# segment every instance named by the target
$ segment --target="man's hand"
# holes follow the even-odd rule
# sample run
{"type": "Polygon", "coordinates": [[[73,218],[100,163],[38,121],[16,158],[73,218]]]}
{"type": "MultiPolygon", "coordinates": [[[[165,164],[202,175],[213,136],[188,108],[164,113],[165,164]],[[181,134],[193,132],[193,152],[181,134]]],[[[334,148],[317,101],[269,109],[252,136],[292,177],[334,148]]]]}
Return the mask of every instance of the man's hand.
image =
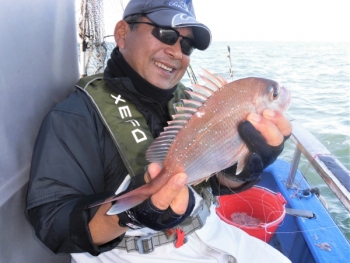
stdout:
{"type": "MultiPolygon", "coordinates": [[[[187,180],[187,174],[180,173],[175,175],[156,193],[139,205],[129,210],[138,222],[150,228],[157,230],[162,230],[172,228],[185,220],[190,214],[194,208],[195,200],[194,195],[186,184],[187,180]]],[[[128,228],[122,227],[119,221],[129,220],[128,215],[124,212],[116,216],[111,216],[106,214],[112,205],[109,203],[100,206],[95,215],[92,219],[89,224],[91,235],[93,240],[96,245],[102,245],[124,234],[128,228]]],[[[155,162],[148,166],[148,171],[143,175],[134,176],[127,191],[130,191],[155,178],[159,173],[161,169],[155,162]]]]}
{"type": "Polygon", "coordinates": [[[239,133],[242,139],[247,145],[251,153],[248,159],[245,167],[243,171],[249,172],[252,174],[261,174],[263,168],[265,168],[276,160],[278,156],[283,150],[284,146],[284,142],[290,135],[292,130],[292,126],[288,119],[280,112],[271,110],[264,110],[262,116],[251,112],[247,117],[248,122],[241,123],[238,128],[239,133]]]}
{"type": "MultiPolygon", "coordinates": [[[[189,196],[189,189],[186,184],[187,180],[187,175],[184,173],[179,173],[174,176],[169,180],[167,184],[151,197],[151,201],[155,207],[161,210],[166,210],[169,206],[175,214],[183,215],[186,211],[188,206],[189,196]]],[[[145,177],[147,183],[149,179],[148,174],[151,180],[155,178],[159,173],[161,169],[158,164],[153,163],[148,166],[148,172],[146,172],[145,177]]]]}
{"type": "Polygon", "coordinates": [[[292,126],[289,120],[280,112],[268,109],[263,111],[263,116],[255,113],[251,113],[247,116],[247,120],[252,123],[256,130],[259,131],[266,141],[267,144],[271,146],[279,146],[284,142],[284,138],[290,136],[292,130],[292,126]]]}
{"type": "MultiPolygon", "coordinates": [[[[135,226],[141,227],[145,226],[158,231],[172,228],[184,221],[190,214],[194,208],[195,200],[193,192],[186,186],[187,176],[185,173],[180,173],[171,177],[167,183],[159,190],[140,204],[132,208],[125,212],[118,214],[121,226],[128,226],[132,228],[135,226]]],[[[148,170],[141,179],[139,175],[133,178],[126,192],[130,191],[155,178],[159,173],[161,169],[157,164],[153,163],[148,166],[148,170]]]]}

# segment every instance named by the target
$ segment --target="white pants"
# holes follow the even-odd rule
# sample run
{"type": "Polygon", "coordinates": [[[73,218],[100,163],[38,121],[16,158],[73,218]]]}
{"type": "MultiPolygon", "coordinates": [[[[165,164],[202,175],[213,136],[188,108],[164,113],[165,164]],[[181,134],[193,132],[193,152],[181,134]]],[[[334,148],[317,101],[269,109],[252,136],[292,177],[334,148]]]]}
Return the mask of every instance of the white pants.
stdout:
{"type": "Polygon", "coordinates": [[[114,249],[101,254],[97,257],[93,257],[88,253],[76,253],[72,254],[72,263],[140,263],[162,263],[166,262],[205,263],[271,263],[271,262],[284,263],[291,262],[277,250],[268,244],[256,238],[250,236],[241,230],[220,220],[215,211],[215,207],[213,204],[211,208],[211,213],[202,229],[198,230],[188,237],[188,242],[179,248],[175,248],[173,244],[164,245],[159,247],[156,247],[154,251],[148,254],[140,254],[136,252],[129,253],[123,250],[114,249]]]}

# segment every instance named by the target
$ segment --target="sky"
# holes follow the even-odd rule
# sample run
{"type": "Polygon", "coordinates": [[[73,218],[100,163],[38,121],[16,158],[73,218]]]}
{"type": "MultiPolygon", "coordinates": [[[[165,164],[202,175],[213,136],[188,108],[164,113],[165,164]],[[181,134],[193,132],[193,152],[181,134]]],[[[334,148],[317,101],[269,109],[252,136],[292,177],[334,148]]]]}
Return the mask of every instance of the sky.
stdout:
{"type": "Polygon", "coordinates": [[[194,2],[197,19],[205,24],[212,30],[213,40],[242,40],[273,41],[350,41],[350,0],[243,0],[218,0],[214,1],[208,0],[194,0],[194,2]]]}
{"type": "MultiPolygon", "coordinates": [[[[196,14],[198,20],[208,26],[212,32],[212,41],[345,41],[350,42],[350,0],[239,0],[193,0],[196,14]]],[[[118,10],[118,14],[113,16],[112,22],[108,22],[110,25],[107,31],[113,31],[114,26],[116,21],[121,18],[121,6],[126,5],[129,0],[122,0],[122,5],[116,0],[111,0],[118,3],[113,7],[108,7],[108,9],[118,10]]]]}

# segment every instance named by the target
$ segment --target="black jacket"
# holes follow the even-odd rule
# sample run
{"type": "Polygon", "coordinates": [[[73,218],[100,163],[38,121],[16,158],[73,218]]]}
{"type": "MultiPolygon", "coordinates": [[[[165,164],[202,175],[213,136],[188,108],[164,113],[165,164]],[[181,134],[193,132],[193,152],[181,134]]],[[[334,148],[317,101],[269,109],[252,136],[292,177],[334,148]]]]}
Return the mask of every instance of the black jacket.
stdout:
{"type": "MultiPolygon", "coordinates": [[[[93,244],[88,227],[88,223],[94,215],[97,209],[83,209],[88,205],[102,201],[113,195],[125,178],[128,173],[110,135],[100,119],[97,111],[88,97],[83,91],[78,89],[64,101],[52,109],[43,121],[34,149],[27,199],[27,215],[39,239],[55,253],[61,253],[88,252],[94,255],[113,249],[122,240],[122,236],[102,246],[98,247],[93,244]]],[[[169,117],[167,105],[177,87],[167,90],[163,90],[154,86],[141,77],[124,59],[116,47],[112,53],[104,73],[104,80],[108,86],[118,94],[132,102],[145,118],[152,134],[156,138],[166,125],[169,117]]]]}
{"type": "MultiPolygon", "coordinates": [[[[59,104],[48,114],[44,120],[35,145],[33,156],[27,201],[27,211],[28,217],[35,230],[36,234],[40,240],[56,253],[65,252],[69,253],[80,252],[88,252],[95,255],[114,248],[121,241],[120,237],[102,246],[98,247],[93,244],[88,228],[88,224],[97,209],[83,209],[87,205],[101,201],[114,194],[128,173],[117,150],[107,130],[100,119],[96,110],[85,93],[79,89],[63,102],[59,104]]],[[[158,136],[169,117],[163,105],[138,93],[127,78],[113,79],[107,78],[106,83],[120,94],[133,102],[146,118],[154,137],[158,136]]]]}

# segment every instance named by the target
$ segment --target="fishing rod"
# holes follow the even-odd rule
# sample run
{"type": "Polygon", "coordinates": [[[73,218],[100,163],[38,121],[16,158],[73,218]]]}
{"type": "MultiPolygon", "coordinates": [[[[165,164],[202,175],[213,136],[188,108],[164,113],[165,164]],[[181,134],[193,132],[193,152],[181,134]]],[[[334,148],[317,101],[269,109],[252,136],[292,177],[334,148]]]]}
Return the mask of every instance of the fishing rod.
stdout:
{"type": "Polygon", "coordinates": [[[197,84],[198,82],[194,72],[190,64],[189,65],[187,69],[187,73],[192,84],[197,84]]]}
{"type": "Polygon", "coordinates": [[[228,44],[227,47],[228,52],[227,56],[229,60],[229,74],[231,77],[233,81],[233,73],[231,60],[230,47],[228,44]]]}

